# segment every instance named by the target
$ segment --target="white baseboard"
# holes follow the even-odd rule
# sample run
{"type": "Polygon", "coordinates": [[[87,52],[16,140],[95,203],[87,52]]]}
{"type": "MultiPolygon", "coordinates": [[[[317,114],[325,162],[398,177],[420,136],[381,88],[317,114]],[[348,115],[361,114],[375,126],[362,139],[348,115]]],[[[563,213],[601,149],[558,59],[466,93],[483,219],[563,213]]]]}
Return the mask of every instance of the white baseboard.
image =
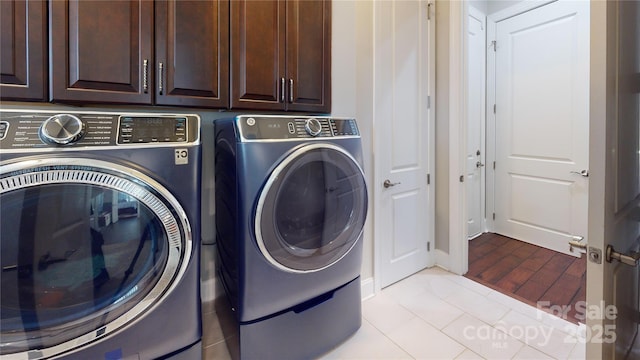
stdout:
{"type": "Polygon", "coordinates": [[[370,298],[374,296],[375,294],[374,280],[371,276],[370,278],[364,279],[361,280],[361,296],[362,300],[365,300],[370,298]]]}
{"type": "Polygon", "coordinates": [[[448,271],[449,271],[450,267],[450,261],[449,254],[444,252],[444,251],[437,249],[435,250],[436,262],[436,266],[440,267],[448,271]]]}

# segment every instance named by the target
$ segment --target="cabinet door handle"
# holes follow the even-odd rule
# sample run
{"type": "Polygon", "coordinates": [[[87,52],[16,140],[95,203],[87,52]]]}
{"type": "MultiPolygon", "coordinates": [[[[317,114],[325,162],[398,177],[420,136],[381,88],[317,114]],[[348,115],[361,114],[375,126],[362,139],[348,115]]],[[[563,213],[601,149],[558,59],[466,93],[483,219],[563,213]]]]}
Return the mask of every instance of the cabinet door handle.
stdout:
{"type": "Polygon", "coordinates": [[[289,103],[293,103],[294,98],[293,93],[293,89],[294,81],[293,79],[289,79],[289,103]]]}
{"type": "Polygon", "coordinates": [[[148,91],[148,61],[149,60],[145,59],[143,61],[143,89],[144,93],[147,93],[148,91]]]}
{"type": "Polygon", "coordinates": [[[281,78],[280,95],[280,102],[284,102],[285,100],[285,78],[283,77],[281,78]]]}
{"type": "Polygon", "coordinates": [[[158,67],[159,72],[158,85],[159,95],[163,95],[163,76],[164,66],[162,62],[159,62],[158,67]]]}

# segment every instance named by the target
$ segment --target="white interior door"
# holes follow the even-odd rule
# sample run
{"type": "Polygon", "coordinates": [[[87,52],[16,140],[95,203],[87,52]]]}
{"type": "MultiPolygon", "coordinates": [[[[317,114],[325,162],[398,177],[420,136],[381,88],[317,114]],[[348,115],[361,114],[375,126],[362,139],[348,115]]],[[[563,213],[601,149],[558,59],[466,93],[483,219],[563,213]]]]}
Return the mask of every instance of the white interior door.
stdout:
{"type": "Polygon", "coordinates": [[[433,186],[429,185],[429,174],[433,156],[433,122],[428,104],[428,98],[433,69],[429,54],[432,36],[427,12],[429,8],[427,1],[379,1],[374,4],[375,20],[374,40],[375,56],[374,79],[375,127],[376,171],[375,182],[372,186],[375,196],[376,271],[380,287],[385,287],[433,264],[429,249],[433,246],[434,202],[433,186]]]}
{"type": "Polygon", "coordinates": [[[485,206],[484,202],[485,194],[484,188],[485,160],[485,82],[486,74],[485,70],[486,54],[486,25],[485,15],[479,10],[473,7],[469,7],[468,24],[468,92],[466,173],[467,198],[467,235],[470,240],[484,232],[485,206]]]}
{"type": "Polygon", "coordinates": [[[495,232],[557,251],[580,256],[570,251],[567,242],[575,236],[587,236],[589,108],[589,2],[560,0],[496,23],[496,99],[495,232]]]}
{"type": "Polygon", "coordinates": [[[608,245],[619,252],[629,254],[633,251],[640,251],[640,21],[640,1],[620,1],[592,2],[591,97],[591,143],[590,152],[592,172],[589,199],[589,251],[601,251],[605,255],[601,263],[589,261],[587,267],[587,301],[589,308],[585,336],[588,359],[640,359],[640,282],[639,267],[624,264],[617,260],[607,261],[606,254],[608,245]]]}

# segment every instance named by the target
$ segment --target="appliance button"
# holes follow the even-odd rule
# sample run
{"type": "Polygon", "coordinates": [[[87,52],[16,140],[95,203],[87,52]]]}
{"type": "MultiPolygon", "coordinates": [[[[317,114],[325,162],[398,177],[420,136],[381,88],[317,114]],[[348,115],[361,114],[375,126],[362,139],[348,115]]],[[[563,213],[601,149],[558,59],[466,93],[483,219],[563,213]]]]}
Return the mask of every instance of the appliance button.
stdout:
{"type": "Polygon", "coordinates": [[[0,122],[0,139],[4,139],[6,135],[8,127],[8,123],[6,122],[0,122]]]}

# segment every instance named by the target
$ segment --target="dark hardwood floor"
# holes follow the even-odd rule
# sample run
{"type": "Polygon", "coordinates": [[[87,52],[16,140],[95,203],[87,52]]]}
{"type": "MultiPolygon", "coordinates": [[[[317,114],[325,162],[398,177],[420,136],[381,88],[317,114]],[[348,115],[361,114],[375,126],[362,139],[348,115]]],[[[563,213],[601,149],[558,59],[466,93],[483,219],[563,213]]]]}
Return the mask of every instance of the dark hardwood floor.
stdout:
{"type": "Polygon", "coordinates": [[[569,312],[563,318],[574,323],[585,322],[582,317],[586,295],[586,256],[577,258],[493,233],[486,233],[474,239],[469,242],[469,270],[466,277],[533,306],[537,306],[552,313],[557,313],[558,306],[568,306],[569,312]],[[548,307],[540,306],[541,302],[548,302],[548,307]]]}

